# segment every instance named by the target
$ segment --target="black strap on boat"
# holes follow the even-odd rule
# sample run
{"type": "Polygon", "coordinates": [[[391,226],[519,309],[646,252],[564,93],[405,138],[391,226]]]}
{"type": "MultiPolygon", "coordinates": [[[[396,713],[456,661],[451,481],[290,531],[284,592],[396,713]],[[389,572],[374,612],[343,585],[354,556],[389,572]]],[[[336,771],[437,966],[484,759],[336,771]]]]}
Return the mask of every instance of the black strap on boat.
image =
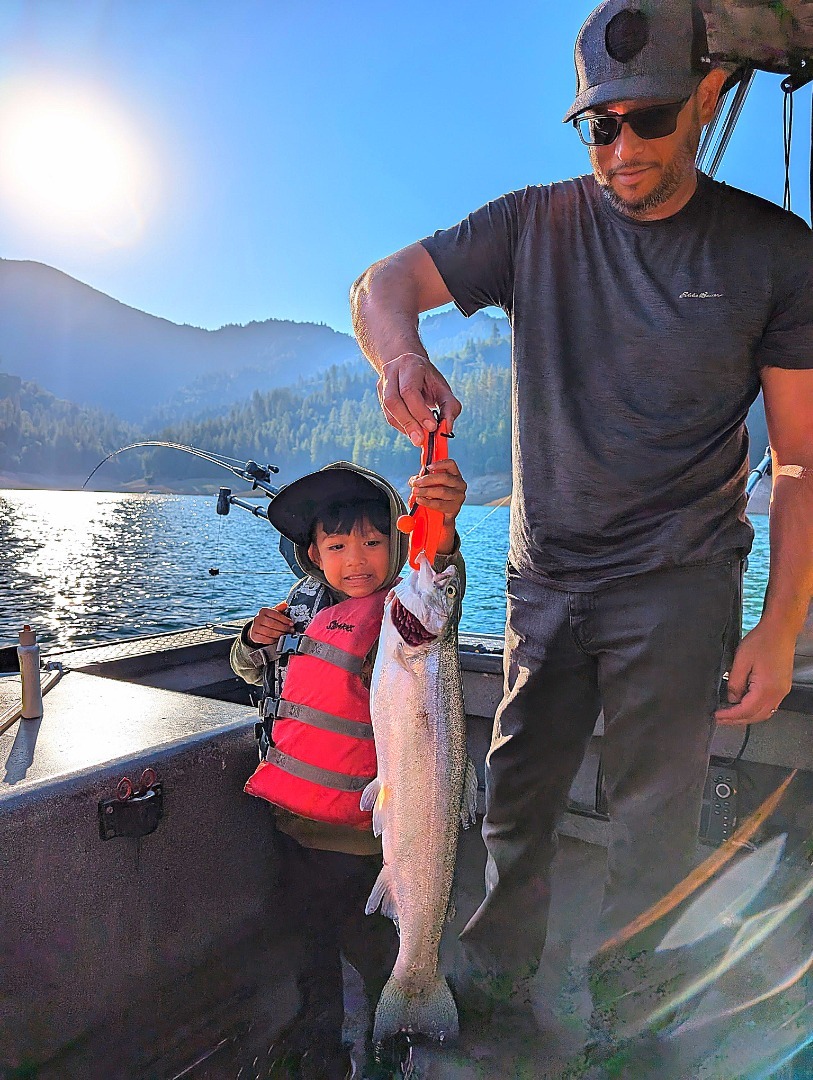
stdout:
{"type": "Polygon", "coordinates": [[[327,770],[301,761],[285,754],[272,746],[268,750],[265,757],[266,761],[277,766],[291,775],[318,785],[340,791],[353,792],[361,792],[375,777],[365,778],[327,770]]]}
{"type": "Polygon", "coordinates": [[[364,657],[358,656],[331,644],[306,637],[301,637],[297,651],[297,655],[309,655],[320,659],[352,674],[360,675],[363,669],[364,657]]]}
{"type": "Polygon", "coordinates": [[[372,725],[366,722],[349,720],[306,705],[290,702],[283,699],[278,702],[274,718],[281,719],[293,719],[320,729],[356,738],[371,740],[374,738],[372,725]]]}

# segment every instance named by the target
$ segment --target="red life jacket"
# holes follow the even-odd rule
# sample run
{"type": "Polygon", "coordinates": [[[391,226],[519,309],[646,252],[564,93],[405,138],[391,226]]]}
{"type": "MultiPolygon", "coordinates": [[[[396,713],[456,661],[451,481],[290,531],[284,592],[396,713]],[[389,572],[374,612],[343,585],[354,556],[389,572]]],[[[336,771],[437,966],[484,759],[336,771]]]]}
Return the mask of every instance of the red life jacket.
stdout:
{"type": "Polygon", "coordinates": [[[370,694],[360,678],[364,660],[381,632],[384,602],[388,591],[385,587],[365,598],[351,598],[318,612],[300,639],[297,652],[289,659],[283,688],[272,730],[273,744],[243,790],[304,817],[365,830],[371,828],[372,812],[360,810],[361,792],[376,775],[377,765],[370,714],[370,694]]]}

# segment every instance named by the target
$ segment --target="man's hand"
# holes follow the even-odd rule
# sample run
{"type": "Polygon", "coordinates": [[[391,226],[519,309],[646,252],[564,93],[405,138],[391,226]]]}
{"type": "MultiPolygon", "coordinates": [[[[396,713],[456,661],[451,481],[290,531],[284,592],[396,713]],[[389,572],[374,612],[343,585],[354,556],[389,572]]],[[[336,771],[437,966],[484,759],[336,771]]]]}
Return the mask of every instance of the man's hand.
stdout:
{"type": "Polygon", "coordinates": [[[451,303],[453,298],[427,250],[419,243],[415,243],[370,266],[352,286],[350,301],[354,331],[361,350],[379,374],[377,395],[388,424],[406,433],[415,446],[421,446],[425,431],[434,431],[437,426],[430,410],[437,405],[450,430],[462,408],[445,379],[429,360],[420,339],[418,327],[420,313],[451,303]]]}
{"type": "Polygon", "coordinates": [[[791,688],[795,645],[795,638],[784,637],[759,622],[743,639],[735,655],[728,680],[728,697],[730,704],[717,709],[715,717],[719,724],[733,726],[757,723],[771,718],[791,688]]]}
{"type": "Polygon", "coordinates": [[[283,636],[293,630],[294,625],[287,613],[287,603],[283,601],[271,608],[261,608],[252,621],[248,629],[248,636],[251,642],[258,646],[274,644],[283,636]]]}
{"type": "Polygon", "coordinates": [[[436,405],[440,410],[441,419],[447,419],[449,432],[462,407],[445,378],[427,358],[417,353],[405,353],[384,364],[377,385],[379,400],[386,419],[390,425],[405,432],[415,446],[421,446],[425,431],[434,431],[437,425],[431,411],[436,405]]]}

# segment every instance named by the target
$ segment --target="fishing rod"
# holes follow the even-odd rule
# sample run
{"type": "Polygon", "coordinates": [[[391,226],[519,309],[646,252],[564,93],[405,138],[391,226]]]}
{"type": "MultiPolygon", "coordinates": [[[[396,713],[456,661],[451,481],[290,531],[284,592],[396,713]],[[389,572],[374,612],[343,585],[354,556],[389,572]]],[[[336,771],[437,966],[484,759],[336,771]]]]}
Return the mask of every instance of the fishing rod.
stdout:
{"type": "MultiPolygon", "coordinates": [[[[241,459],[220,455],[189,445],[163,440],[143,440],[126,445],[107,455],[92,471],[82,485],[83,490],[100,467],[125,451],[148,447],[166,448],[190,454],[228,471],[251,485],[251,490],[261,490],[270,501],[280,490],[270,483],[271,475],[279,472],[279,466],[269,464],[261,465],[250,459],[243,465],[234,464],[241,459]]],[[[233,505],[250,512],[254,516],[268,520],[267,507],[249,503],[232,493],[231,488],[221,487],[217,495],[216,514],[227,517],[233,505]]],[[[293,543],[280,534],[279,547],[281,555],[293,573],[300,577],[304,574],[296,560],[293,543]]]]}
{"type": "Polygon", "coordinates": [[[759,482],[766,476],[771,475],[772,465],[772,458],[770,445],[766,449],[763,457],[756,467],[751,471],[747,479],[745,492],[748,499],[750,499],[759,482]]]}
{"type": "Polygon", "coordinates": [[[743,109],[746,99],[753,84],[756,72],[755,67],[744,67],[737,70],[729,79],[719,99],[713,120],[708,126],[697,156],[697,166],[713,179],[716,175],[743,109]],[[736,89],[731,102],[727,104],[728,93],[736,85],[736,89]]]}
{"type": "Polygon", "coordinates": [[[226,469],[242,479],[252,483],[252,490],[259,488],[271,498],[280,490],[270,484],[270,476],[279,472],[279,467],[274,465],[260,465],[251,459],[242,467],[233,465],[238,459],[215,454],[189,445],[161,440],[146,440],[129,444],[114,451],[108,455],[95,467],[82,485],[82,490],[102,465],[124,452],[137,448],[154,447],[173,449],[193,455],[226,469]]]}

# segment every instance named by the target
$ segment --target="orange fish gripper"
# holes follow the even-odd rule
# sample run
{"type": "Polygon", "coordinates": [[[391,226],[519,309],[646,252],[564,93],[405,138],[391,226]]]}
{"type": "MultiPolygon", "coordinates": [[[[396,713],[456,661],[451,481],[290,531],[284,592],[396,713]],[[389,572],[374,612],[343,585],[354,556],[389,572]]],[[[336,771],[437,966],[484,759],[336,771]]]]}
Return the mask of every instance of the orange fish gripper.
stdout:
{"type": "MultiPolygon", "coordinates": [[[[429,562],[433,563],[436,555],[444,523],[444,515],[441,511],[417,504],[414,490],[408,502],[408,513],[399,517],[396,523],[398,530],[409,535],[409,552],[408,559],[410,567],[418,569],[418,556],[423,551],[429,562]]],[[[434,414],[439,427],[434,431],[424,431],[421,453],[421,467],[419,475],[425,475],[431,464],[448,458],[448,439],[455,437],[448,429],[447,421],[439,419],[439,411],[435,410],[434,414]]]]}

